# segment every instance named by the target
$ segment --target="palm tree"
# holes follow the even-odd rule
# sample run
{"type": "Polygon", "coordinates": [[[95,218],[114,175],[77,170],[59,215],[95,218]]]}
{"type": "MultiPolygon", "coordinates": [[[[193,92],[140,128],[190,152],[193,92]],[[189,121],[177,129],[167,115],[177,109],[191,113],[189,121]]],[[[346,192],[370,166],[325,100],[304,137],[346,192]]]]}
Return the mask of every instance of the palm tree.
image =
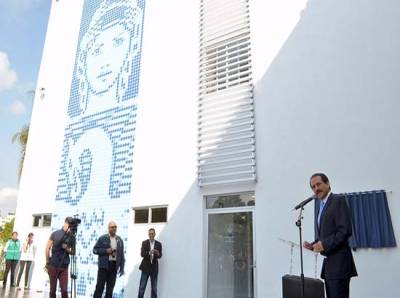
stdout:
{"type": "Polygon", "coordinates": [[[23,168],[24,159],[25,157],[26,147],[28,139],[29,131],[29,125],[24,125],[19,132],[15,133],[12,138],[12,142],[18,141],[18,142],[21,147],[21,155],[19,165],[18,177],[18,181],[20,180],[23,168]]]}

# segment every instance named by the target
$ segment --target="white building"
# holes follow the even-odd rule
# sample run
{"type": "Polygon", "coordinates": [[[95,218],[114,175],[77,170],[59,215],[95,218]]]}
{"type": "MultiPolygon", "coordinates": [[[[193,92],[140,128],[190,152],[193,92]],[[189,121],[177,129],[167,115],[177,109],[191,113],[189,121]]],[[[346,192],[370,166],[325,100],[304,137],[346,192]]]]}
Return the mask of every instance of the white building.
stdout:
{"type": "MultiPolygon", "coordinates": [[[[64,216],[75,215],[83,219],[78,231],[78,267],[77,292],[79,296],[91,296],[96,282],[96,259],[91,250],[99,235],[107,232],[107,222],[113,218],[118,224],[118,233],[125,238],[127,260],[125,277],[118,279],[115,291],[118,297],[136,295],[139,283],[140,246],[150,227],[154,227],[163,246],[158,285],[160,297],[175,298],[247,297],[268,298],[282,297],[282,276],[288,273],[300,274],[298,248],[291,253],[290,241],[298,243],[297,212],[291,211],[298,202],[311,195],[307,180],[313,172],[327,172],[335,193],[386,190],[395,237],[400,240],[400,185],[396,174],[400,165],[399,110],[400,42],[397,37],[400,25],[400,11],[397,1],[233,0],[170,1],[138,0],[53,1],[35,99],[23,175],[21,180],[15,228],[22,235],[34,231],[38,252],[43,250],[52,229],[46,225],[51,214],[53,230],[61,227],[64,216]]],[[[400,248],[368,249],[354,251],[359,276],[351,281],[351,296],[356,298],[395,297],[400,276],[400,248]]],[[[46,283],[43,253],[38,253],[31,284],[31,288],[42,289],[46,283]]],[[[305,276],[319,276],[321,260],[310,253],[304,253],[305,276]]],[[[310,204],[304,211],[304,239],[313,239],[313,208],[310,204]]]]}

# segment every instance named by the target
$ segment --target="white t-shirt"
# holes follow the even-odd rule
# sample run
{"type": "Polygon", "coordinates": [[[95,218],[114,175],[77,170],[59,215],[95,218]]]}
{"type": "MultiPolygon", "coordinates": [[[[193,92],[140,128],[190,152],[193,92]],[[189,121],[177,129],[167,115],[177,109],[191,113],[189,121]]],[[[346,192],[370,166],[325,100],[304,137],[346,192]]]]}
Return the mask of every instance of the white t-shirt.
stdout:
{"type": "Polygon", "coordinates": [[[21,251],[21,255],[20,260],[23,261],[33,261],[35,256],[36,251],[36,247],[33,243],[31,244],[30,244],[26,242],[26,243],[23,244],[21,251]],[[25,251],[26,248],[26,253],[25,251]]]}
{"type": "Polygon", "coordinates": [[[116,261],[116,257],[117,243],[116,237],[111,237],[110,235],[111,247],[113,251],[116,251],[113,254],[109,255],[109,260],[112,261],[116,261]]]}

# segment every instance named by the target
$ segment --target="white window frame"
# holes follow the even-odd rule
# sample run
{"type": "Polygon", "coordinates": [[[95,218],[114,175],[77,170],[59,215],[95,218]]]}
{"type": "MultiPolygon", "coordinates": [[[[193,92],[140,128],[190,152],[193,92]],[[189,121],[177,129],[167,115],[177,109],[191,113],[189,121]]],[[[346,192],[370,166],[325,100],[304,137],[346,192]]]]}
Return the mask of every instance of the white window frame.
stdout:
{"type": "MultiPolygon", "coordinates": [[[[253,282],[254,298],[258,298],[257,271],[257,265],[256,226],[256,206],[245,206],[222,208],[211,208],[207,209],[207,204],[206,200],[207,196],[214,196],[211,194],[203,196],[203,227],[204,231],[203,234],[204,236],[203,247],[203,298],[207,298],[207,294],[208,266],[208,215],[213,214],[221,214],[243,212],[252,212],[253,230],[253,282]]],[[[214,195],[226,195],[246,193],[254,193],[254,191],[242,191],[240,192],[230,192],[226,193],[216,194],[214,195]]]]}

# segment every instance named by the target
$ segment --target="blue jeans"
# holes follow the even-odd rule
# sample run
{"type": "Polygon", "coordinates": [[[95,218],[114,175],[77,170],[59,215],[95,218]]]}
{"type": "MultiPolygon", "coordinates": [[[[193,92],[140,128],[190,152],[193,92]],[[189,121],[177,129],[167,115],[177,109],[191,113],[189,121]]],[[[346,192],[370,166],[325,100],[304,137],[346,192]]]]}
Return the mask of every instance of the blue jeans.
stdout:
{"type": "Polygon", "coordinates": [[[147,273],[142,271],[141,276],[139,288],[138,298],[143,298],[145,291],[148,279],[151,278],[151,298],[157,298],[157,273],[147,273]]]}

